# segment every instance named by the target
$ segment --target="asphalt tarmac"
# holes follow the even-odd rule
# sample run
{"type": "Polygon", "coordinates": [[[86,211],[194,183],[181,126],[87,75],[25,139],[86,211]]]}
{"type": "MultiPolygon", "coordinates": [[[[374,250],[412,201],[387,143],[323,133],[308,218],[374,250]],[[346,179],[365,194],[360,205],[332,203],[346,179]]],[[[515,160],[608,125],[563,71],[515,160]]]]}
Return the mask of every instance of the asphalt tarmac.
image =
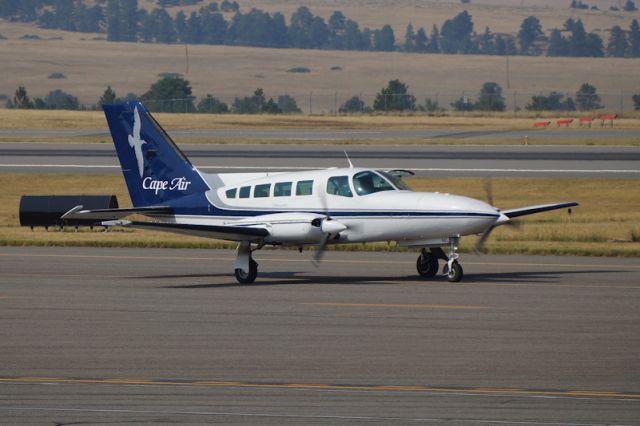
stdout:
{"type": "MultiPolygon", "coordinates": [[[[204,171],[212,173],[270,171],[289,171],[348,166],[345,150],[355,166],[385,169],[409,169],[421,176],[482,176],[636,178],[640,176],[640,147],[623,147],[529,145],[494,146],[424,145],[303,145],[294,143],[285,145],[221,145],[181,144],[180,146],[195,165],[204,171]]],[[[0,143],[0,172],[22,172],[120,174],[120,169],[112,142],[101,144],[7,143],[0,143]]]]}
{"type": "Polygon", "coordinates": [[[637,259],[607,258],[462,255],[466,280],[454,285],[441,278],[425,282],[415,277],[415,253],[329,252],[320,270],[311,266],[311,252],[262,250],[255,254],[261,273],[255,285],[238,286],[232,275],[232,251],[202,250],[2,247],[0,251],[0,412],[2,423],[61,424],[88,423],[350,424],[355,423],[401,424],[640,425],[640,265],[637,259]]]}

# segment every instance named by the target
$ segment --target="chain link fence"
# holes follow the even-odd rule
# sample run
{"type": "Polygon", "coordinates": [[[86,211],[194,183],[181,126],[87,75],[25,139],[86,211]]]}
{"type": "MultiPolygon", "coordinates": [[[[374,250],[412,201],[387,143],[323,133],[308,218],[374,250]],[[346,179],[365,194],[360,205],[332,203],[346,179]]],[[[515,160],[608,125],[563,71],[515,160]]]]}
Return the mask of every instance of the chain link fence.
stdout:
{"type": "Polygon", "coordinates": [[[522,92],[505,90],[501,96],[485,95],[480,96],[477,92],[442,93],[438,92],[406,95],[380,95],[376,93],[309,92],[305,93],[289,93],[271,98],[268,94],[265,100],[251,101],[251,97],[246,95],[224,95],[212,97],[158,100],[144,102],[153,111],[184,113],[204,112],[209,113],[224,113],[229,112],[250,114],[275,112],[330,115],[334,114],[379,112],[384,113],[440,113],[456,111],[463,114],[492,111],[504,111],[515,114],[530,115],[537,112],[549,111],[559,115],[617,113],[620,117],[635,110],[632,94],[620,92],[616,93],[599,93],[595,95],[578,95],[574,92],[522,92]]]}

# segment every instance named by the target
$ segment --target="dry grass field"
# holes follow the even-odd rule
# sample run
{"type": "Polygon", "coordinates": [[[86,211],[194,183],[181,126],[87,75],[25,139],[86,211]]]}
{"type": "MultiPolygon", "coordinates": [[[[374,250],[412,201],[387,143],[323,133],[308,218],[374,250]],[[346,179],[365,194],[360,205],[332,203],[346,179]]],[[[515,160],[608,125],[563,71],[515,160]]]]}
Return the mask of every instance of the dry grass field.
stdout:
{"type": "MultiPolygon", "coordinates": [[[[640,194],[637,190],[637,180],[566,179],[559,184],[556,179],[540,179],[496,178],[492,184],[497,205],[505,209],[546,202],[574,200],[581,202],[570,217],[565,210],[532,216],[524,221],[522,229],[501,228],[496,231],[487,245],[488,252],[500,253],[565,254],[619,256],[640,256],[640,194]]],[[[36,195],[49,194],[76,194],[85,192],[84,188],[101,188],[100,193],[117,195],[122,207],[130,206],[123,179],[118,176],[0,174],[0,184],[4,189],[0,194],[0,245],[65,245],[182,247],[231,247],[231,244],[205,239],[162,233],[133,230],[90,231],[86,229],[76,232],[72,229],[63,231],[37,229],[32,231],[28,228],[19,227],[18,210],[20,196],[24,194],[36,195]]],[[[471,178],[436,179],[428,178],[414,178],[409,181],[415,190],[449,192],[484,199],[483,180],[471,178]]],[[[365,246],[347,246],[342,249],[396,250],[395,245],[369,244],[365,246]]],[[[467,252],[473,245],[476,238],[465,238],[462,247],[467,252]]]]}
{"type": "Polygon", "coordinates": [[[61,89],[76,96],[85,104],[95,104],[108,84],[121,96],[131,92],[142,95],[162,72],[175,72],[184,74],[191,84],[195,95],[202,96],[211,93],[229,103],[237,96],[248,96],[259,86],[270,96],[288,94],[294,97],[305,113],[329,114],[352,96],[360,95],[370,106],[376,94],[389,80],[398,78],[407,83],[420,104],[427,97],[435,98],[447,109],[453,101],[463,95],[475,98],[483,82],[494,81],[503,87],[509,110],[516,106],[523,108],[534,94],[555,90],[572,94],[586,81],[596,86],[608,111],[620,111],[621,102],[626,113],[632,110],[631,95],[640,92],[640,83],[637,77],[640,59],[618,58],[582,58],[510,57],[508,86],[505,57],[492,56],[442,55],[273,49],[221,46],[189,46],[189,70],[186,74],[185,45],[171,45],[112,43],[93,39],[96,35],[43,30],[31,26],[0,21],[0,33],[9,38],[0,42],[2,57],[0,64],[0,95],[12,96],[19,84],[25,86],[32,97],[44,97],[50,90],[61,89]],[[44,38],[63,37],[63,40],[19,40],[24,34],[37,34],[44,38]],[[301,66],[309,67],[310,73],[288,73],[288,69],[301,66]],[[66,79],[48,79],[52,72],[62,72],[66,79]],[[342,70],[330,70],[337,65],[342,70]]]}

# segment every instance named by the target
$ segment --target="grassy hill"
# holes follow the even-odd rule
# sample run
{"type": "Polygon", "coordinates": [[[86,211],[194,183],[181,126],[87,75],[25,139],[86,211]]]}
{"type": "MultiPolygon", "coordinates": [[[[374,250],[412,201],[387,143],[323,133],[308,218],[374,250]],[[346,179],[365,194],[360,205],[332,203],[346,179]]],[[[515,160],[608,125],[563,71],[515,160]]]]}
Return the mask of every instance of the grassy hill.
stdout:
{"type": "MultiPolygon", "coordinates": [[[[369,105],[378,91],[391,79],[398,78],[407,83],[420,104],[427,97],[436,98],[444,108],[461,96],[475,97],[484,81],[495,81],[504,88],[509,109],[525,107],[533,94],[555,90],[573,94],[584,81],[596,85],[607,110],[631,109],[631,95],[640,91],[637,75],[640,59],[587,58],[509,57],[508,72],[506,58],[496,56],[442,55],[278,49],[193,45],[188,47],[189,65],[187,74],[185,45],[110,43],[102,40],[106,35],[45,30],[29,25],[0,21],[0,33],[8,39],[0,41],[0,95],[12,96],[18,85],[24,85],[31,96],[44,96],[52,89],[62,89],[80,98],[81,103],[94,104],[109,84],[121,95],[131,92],[142,95],[162,72],[180,72],[191,82],[195,95],[200,96],[210,93],[230,103],[235,96],[247,96],[261,86],[269,96],[291,94],[305,112],[329,113],[353,95],[361,95],[369,105]],[[308,67],[312,72],[296,74],[286,71],[294,67],[308,67]],[[65,79],[49,79],[49,75],[56,72],[64,73],[65,79]],[[23,35],[39,35],[42,40],[23,40],[23,35]]],[[[521,20],[530,15],[539,16],[545,29],[561,25],[569,17],[582,18],[588,31],[605,30],[616,24],[627,28],[631,19],[640,17],[640,13],[609,12],[608,8],[618,0],[589,0],[587,4],[599,6],[599,12],[570,9],[568,0],[473,0],[466,8],[473,15],[476,31],[482,31],[487,24],[495,32],[517,33],[521,20]]],[[[336,8],[366,26],[378,28],[385,23],[392,23],[398,36],[402,36],[408,21],[428,29],[461,11],[463,7],[458,0],[307,0],[304,4],[327,19],[336,8]]],[[[290,0],[240,0],[242,10],[257,7],[271,12],[282,11],[288,17],[302,2],[290,0]]],[[[146,8],[154,8],[154,2],[138,2],[146,8]]],[[[188,12],[201,6],[181,7],[188,12]]],[[[601,33],[606,43],[609,33],[601,33]]],[[[170,12],[175,13],[181,8],[172,8],[170,12]]]]}

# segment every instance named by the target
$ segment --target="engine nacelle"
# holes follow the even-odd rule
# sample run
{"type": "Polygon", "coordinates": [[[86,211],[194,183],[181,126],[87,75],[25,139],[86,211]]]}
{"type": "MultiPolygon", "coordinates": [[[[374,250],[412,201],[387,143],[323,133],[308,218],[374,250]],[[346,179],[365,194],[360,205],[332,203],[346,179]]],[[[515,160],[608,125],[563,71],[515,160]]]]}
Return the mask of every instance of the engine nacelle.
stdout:
{"type": "MultiPolygon", "coordinates": [[[[226,223],[230,225],[241,225],[268,229],[270,235],[264,240],[269,243],[315,244],[322,240],[324,234],[322,225],[326,220],[326,216],[313,213],[302,213],[293,212],[289,213],[279,213],[263,215],[251,218],[247,218],[240,220],[226,223]]],[[[333,226],[332,229],[338,229],[338,227],[333,226]]]]}

